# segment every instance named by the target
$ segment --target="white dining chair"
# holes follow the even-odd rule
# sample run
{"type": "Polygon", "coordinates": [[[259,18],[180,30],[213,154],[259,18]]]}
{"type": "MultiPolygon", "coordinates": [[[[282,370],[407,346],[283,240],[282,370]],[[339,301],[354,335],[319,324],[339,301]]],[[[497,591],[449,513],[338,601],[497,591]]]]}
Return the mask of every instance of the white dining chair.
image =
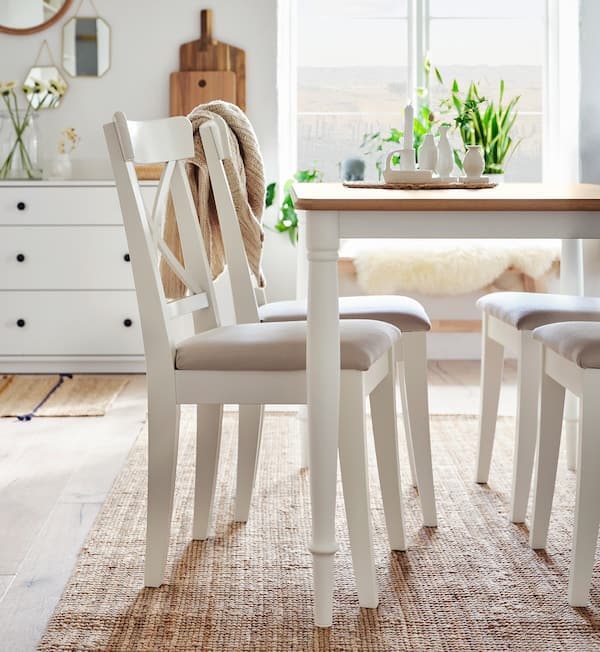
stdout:
{"type": "Polygon", "coordinates": [[[568,595],[568,601],[573,606],[584,606],[588,604],[600,519],[600,323],[584,322],[563,322],[540,327],[532,332],[535,345],[543,346],[542,360],[543,372],[541,383],[540,416],[530,543],[533,549],[542,549],[546,547],[557,469],[565,395],[565,388],[581,399],[580,432],[576,468],[577,478],[575,504],[575,518],[568,595]]]}
{"type": "MultiPolygon", "coordinates": [[[[418,489],[422,510],[424,526],[437,526],[437,518],[431,456],[427,379],[426,335],[432,325],[422,305],[410,297],[395,296],[375,296],[341,297],[339,303],[340,318],[345,319],[370,319],[390,323],[401,330],[402,336],[396,347],[399,387],[403,406],[402,410],[413,483],[418,489]]],[[[200,126],[200,133],[207,162],[227,259],[237,323],[302,321],[306,319],[307,306],[305,301],[282,301],[267,303],[264,289],[257,287],[249,270],[239,223],[224,167],[223,161],[232,157],[225,121],[219,115],[200,126]]],[[[260,428],[260,415],[258,408],[253,412],[247,409],[242,416],[245,424],[239,438],[251,441],[250,434],[260,428]]],[[[238,507],[250,508],[248,503],[238,507]]],[[[252,459],[249,449],[247,459],[252,459]]]]}
{"type": "MultiPolygon", "coordinates": [[[[180,409],[180,404],[197,404],[197,444],[193,539],[204,539],[208,536],[217,474],[223,404],[260,405],[306,403],[306,323],[249,323],[221,327],[210,270],[185,168],[185,160],[195,154],[191,123],[184,117],[132,123],[120,112],[104,129],[119,198],[131,257],[145,350],[148,391],[148,502],[144,585],[154,588],[162,583],[167,555],[173,507],[180,409]],[[151,212],[146,210],[133,164],[166,163],[151,212]],[[162,238],[168,194],[171,193],[185,262],[179,262],[162,238]],[[159,272],[159,258],[163,258],[187,288],[186,297],[167,303],[159,272]]],[[[365,427],[365,398],[370,397],[376,454],[389,542],[393,550],[405,550],[395,410],[394,346],[401,334],[394,326],[376,321],[358,320],[345,322],[341,331],[342,403],[342,431],[338,445],[353,564],[361,607],[377,607],[378,597],[373,554],[365,427]]],[[[317,626],[331,625],[333,576],[329,565],[318,563],[330,544],[325,531],[329,514],[321,509],[320,496],[334,496],[336,478],[324,477],[316,467],[310,473],[313,526],[314,619],[317,626]]],[[[256,458],[245,459],[245,450],[240,451],[242,468],[254,470],[256,458]]],[[[251,487],[238,486],[237,500],[246,502],[251,487]]]]}
{"type": "Polygon", "coordinates": [[[533,340],[532,331],[536,328],[548,324],[566,321],[600,321],[600,299],[591,297],[520,292],[499,292],[486,295],[478,300],[477,305],[483,311],[481,377],[481,399],[476,470],[476,483],[488,483],[496,426],[503,367],[504,349],[512,350],[517,356],[517,410],[510,512],[510,521],[521,524],[525,519],[530,491],[537,429],[540,368],[540,349],[533,340]]]}

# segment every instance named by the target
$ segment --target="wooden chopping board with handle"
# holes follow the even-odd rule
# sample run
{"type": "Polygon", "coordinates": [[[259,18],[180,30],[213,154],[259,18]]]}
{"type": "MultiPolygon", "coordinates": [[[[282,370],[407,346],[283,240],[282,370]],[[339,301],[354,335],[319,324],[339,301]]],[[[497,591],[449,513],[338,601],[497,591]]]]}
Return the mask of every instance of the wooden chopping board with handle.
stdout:
{"type": "Polygon", "coordinates": [[[170,115],[186,115],[198,104],[220,99],[234,103],[245,111],[246,100],[245,83],[246,78],[245,63],[245,51],[241,49],[216,40],[212,36],[212,10],[201,10],[201,38],[181,45],[180,50],[180,71],[170,74],[170,115]]]}

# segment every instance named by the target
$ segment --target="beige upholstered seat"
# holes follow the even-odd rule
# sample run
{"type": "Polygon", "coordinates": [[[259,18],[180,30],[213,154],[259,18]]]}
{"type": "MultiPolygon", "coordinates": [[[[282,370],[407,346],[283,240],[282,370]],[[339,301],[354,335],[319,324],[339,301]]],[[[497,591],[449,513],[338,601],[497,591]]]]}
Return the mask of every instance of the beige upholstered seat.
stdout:
{"type": "MultiPolygon", "coordinates": [[[[284,324],[246,324],[222,327],[187,338],[177,347],[175,367],[180,370],[259,371],[290,371],[306,369],[306,322],[297,321],[284,324]]],[[[356,320],[341,323],[341,368],[349,370],[366,371],[400,338],[400,332],[393,325],[370,320],[356,320]]]]}
{"type": "MultiPolygon", "coordinates": [[[[423,307],[418,301],[408,297],[379,295],[371,296],[341,297],[339,301],[340,318],[345,319],[361,319],[378,320],[392,324],[404,332],[430,331],[431,323],[428,316],[423,307]]],[[[264,322],[295,321],[301,321],[306,319],[306,301],[279,301],[259,306],[259,319],[264,322]]]]}
{"type": "Polygon", "coordinates": [[[572,321],[547,325],[533,330],[533,337],[561,356],[583,368],[600,369],[600,322],[580,321],[572,321]]]}
{"type": "Polygon", "coordinates": [[[478,300],[477,305],[482,310],[519,330],[531,330],[544,325],[564,321],[600,321],[600,298],[552,294],[547,294],[516,292],[501,292],[486,295],[478,300]]]}

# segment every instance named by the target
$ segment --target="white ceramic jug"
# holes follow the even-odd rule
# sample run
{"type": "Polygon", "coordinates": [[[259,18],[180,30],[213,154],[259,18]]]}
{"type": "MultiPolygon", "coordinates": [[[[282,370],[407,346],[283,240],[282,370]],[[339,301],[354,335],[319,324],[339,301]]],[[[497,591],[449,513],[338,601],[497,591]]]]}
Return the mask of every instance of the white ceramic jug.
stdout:
{"type": "Polygon", "coordinates": [[[423,142],[419,149],[418,156],[418,161],[420,169],[435,170],[438,160],[438,151],[433,134],[426,134],[423,142]]]}
{"type": "Polygon", "coordinates": [[[468,145],[466,153],[463,160],[463,167],[467,177],[480,177],[485,169],[485,161],[483,156],[481,147],[478,145],[468,145]]]}
{"type": "Polygon", "coordinates": [[[450,177],[454,166],[453,152],[447,136],[448,128],[449,128],[446,124],[439,127],[440,135],[438,146],[438,158],[436,170],[441,178],[445,178],[450,177]]]}

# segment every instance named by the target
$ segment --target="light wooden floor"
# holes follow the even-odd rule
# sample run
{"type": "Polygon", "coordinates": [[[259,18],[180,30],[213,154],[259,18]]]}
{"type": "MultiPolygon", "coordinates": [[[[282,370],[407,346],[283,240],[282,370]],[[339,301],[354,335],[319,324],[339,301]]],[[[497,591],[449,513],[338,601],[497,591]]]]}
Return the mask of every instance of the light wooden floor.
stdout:
{"type": "MultiPolygon", "coordinates": [[[[0,419],[0,652],[26,652],[34,649],[71,573],[78,552],[146,417],[144,376],[139,376],[127,386],[104,417],[39,418],[24,423],[11,419],[0,419]]],[[[478,413],[479,363],[471,361],[450,361],[430,363],[430,412],[437,414],[478,413]]],[[[500,406],[500,414],[515,414],[515,367],[508,363],[500,406]]]]}

